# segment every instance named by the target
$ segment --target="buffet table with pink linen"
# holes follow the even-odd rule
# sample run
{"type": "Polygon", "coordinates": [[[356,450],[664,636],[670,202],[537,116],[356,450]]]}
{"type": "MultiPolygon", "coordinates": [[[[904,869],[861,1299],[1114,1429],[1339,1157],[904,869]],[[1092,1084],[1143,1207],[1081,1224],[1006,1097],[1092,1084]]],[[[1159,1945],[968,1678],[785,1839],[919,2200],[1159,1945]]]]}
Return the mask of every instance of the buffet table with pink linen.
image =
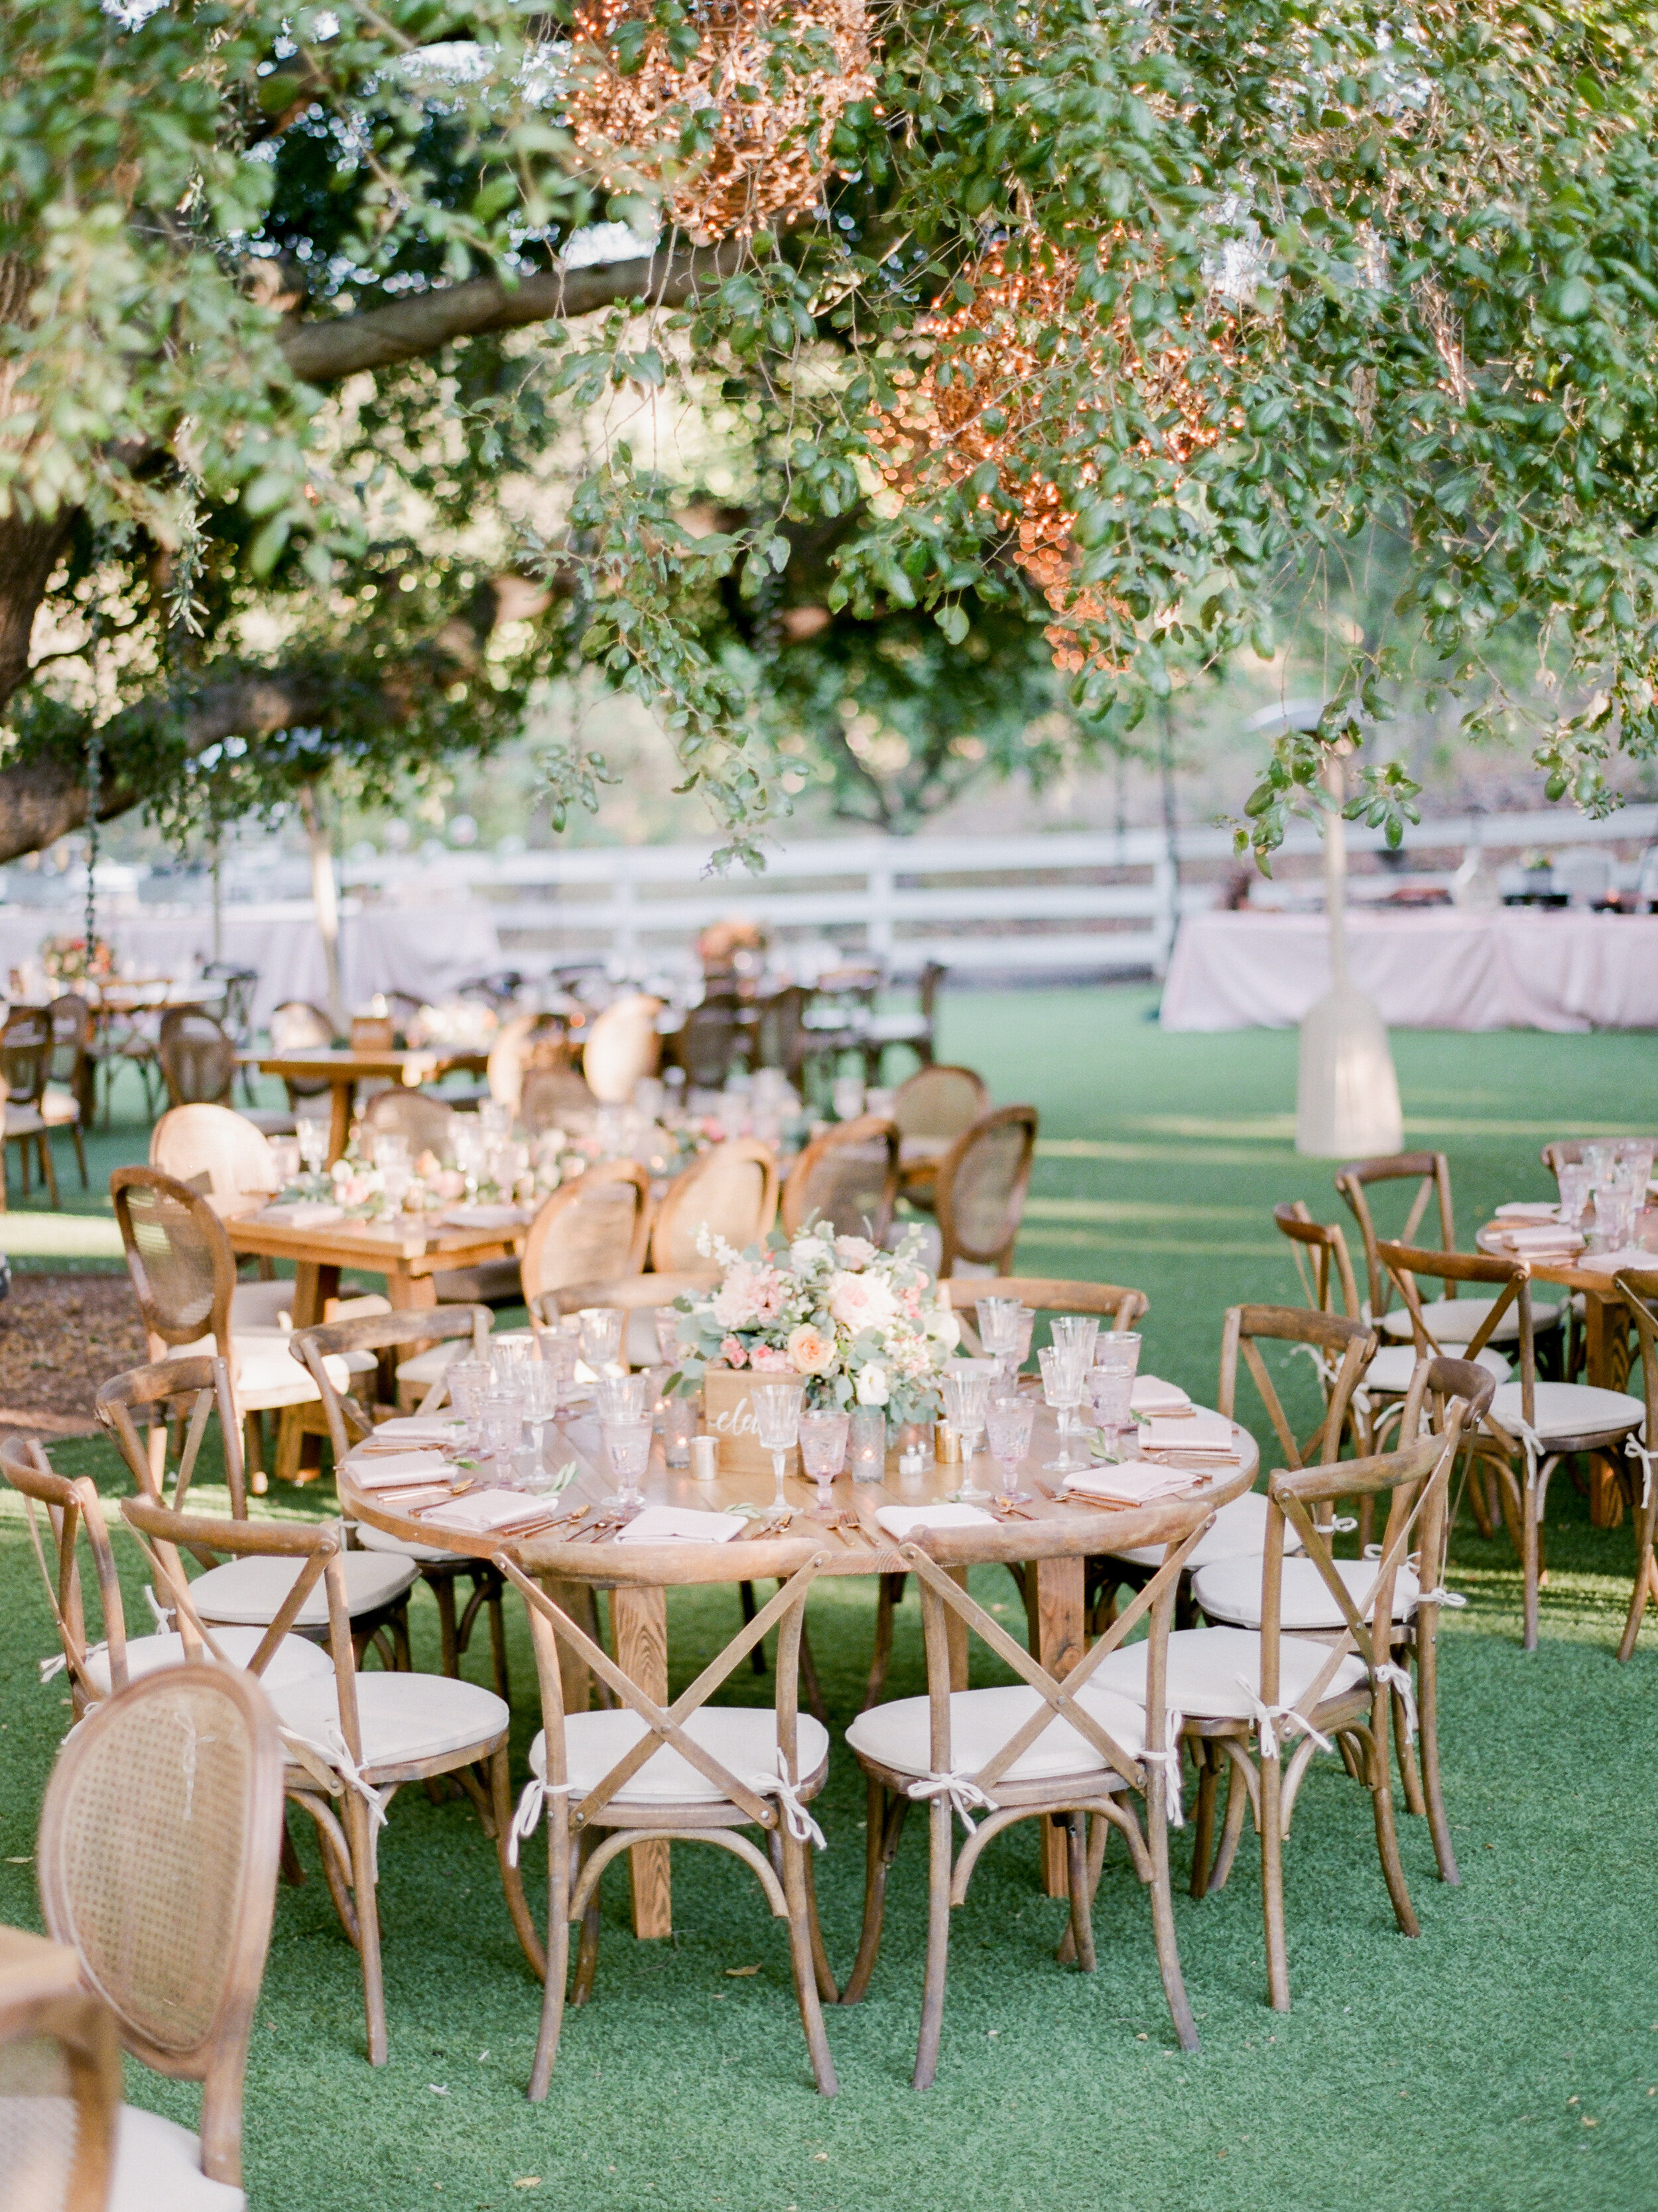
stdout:
{"type": "MultiPolygon", "coordinates": [[[[1348,909],[1349,970],[1355,984],[1375,1001],[1387,1025],[1466,1030],[1527,1028],[1562,1032],[1658,1027],[1658,916],[1505,908],[1480,915],[1438,907],[1414,911],[1348,909]]],[[[1160,1020],[1166,1029],[1198,1031],[1297,1025],[1330,983],[1328,927],[1324,914],[1217,911],[1190,915],[1180,923],[1165,987],[1160,1020]]]]}

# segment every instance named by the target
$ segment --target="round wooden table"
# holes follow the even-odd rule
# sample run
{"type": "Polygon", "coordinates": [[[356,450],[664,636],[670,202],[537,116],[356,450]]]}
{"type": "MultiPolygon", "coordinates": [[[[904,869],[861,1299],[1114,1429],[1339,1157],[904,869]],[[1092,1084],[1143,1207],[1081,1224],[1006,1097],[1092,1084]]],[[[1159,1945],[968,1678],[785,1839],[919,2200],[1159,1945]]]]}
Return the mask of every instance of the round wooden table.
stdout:
{"type": "MultiPolygon", "coordinates": [[[[679,1583],[753,1581],[774,1573],[765,1540],[653,1546],[583,1536],[582,1528],[540,1528],[515,1535],[462,1533],[442,1528],[354,1482],[350,1456],[336,1471],[340,1503],[346,1516],[406,1540],[475,1558],[506,1552],[578,1620],[594,1587],[610,1589],[615,1662],[652,1698],[667,1703],[667,1589],[679,1583]]],[[[937,1504],[960,1489],[962,1464],[930,1462],[916,1475],[899,1474],[894,1448],[881,1484],[854,1484],[844,1474],[835,1483],[833,1513],[846,1516],[846,1525],[833,1527],[814,1516],[815,1485],[793,1475],[785,1486],[793,1516],[783,1533],[793,1540],[823,1530],[826,1575],[903,1574],[898,1546],[875,1522],[882,1508],[937,1504]]],[[[1072,1557],[1033,1559],[1032,1607],[1039,1660],[1057,1677],[1070,1672],[1085,1652],[1084,1560],[1072,1557]]],[[[722,1474],[707,1483],[667,1466],[658,1438],[643,1484],[646,1504],[711,1511],[770,1504],[776,1487],[770,1474],[722,1474]]],[[[576,1473],[564,1492],[548,1502],[549,1517],[599,1504],[615,1492],[594,1416],[577,1413],[550,1427],[543,1445],[547,1464],[576,1462],[576,1473]]],[[[672,1932],[668,1844],[652,1841],[631,1852],[635,1934],[655,1936],[672,1932]]],[[[1033,1522],[1082,1516],[1100,1526],[1101,1556],[1135,1547],[1143,1511],[1060,1501],[1038,1494],[1017,1510],[1033,1522]]],[[[1259,1465],[1259,1449],[1248,1431],[1233,1424],[1234,1462],[1193,1472],[1190,1495],[1224,1504],[1252,1486],[1259,1465]]],[[[1027,1489],[1059,1486],[1041,1464],[1057,1451],[1057,1424],[1043,1405],[1022,1474],[1027,1489]]],[[[1044,1874],[1049,1894],[1065,1894],[1064,1842],[1044,1826],[1044,1874]]],[[[567,1710],[584,1710],[589,1696],[586,1667],[567,1662],[564,1688],[567,1710]]],[[[996,1465],[981,1449],[972,1469],[980,1489],[1000,1483],[996,1465]]],[[[966,1687],[966,1631],[958,1625],[952,1665],[966,1687]]]]}

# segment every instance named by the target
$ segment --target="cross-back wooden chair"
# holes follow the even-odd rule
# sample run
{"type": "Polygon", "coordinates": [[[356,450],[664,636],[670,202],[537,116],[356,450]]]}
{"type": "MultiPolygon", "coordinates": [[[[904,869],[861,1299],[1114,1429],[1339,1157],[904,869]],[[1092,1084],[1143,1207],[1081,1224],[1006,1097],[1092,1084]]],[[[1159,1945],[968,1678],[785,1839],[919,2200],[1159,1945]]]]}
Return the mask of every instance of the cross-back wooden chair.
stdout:
{"type": "Polygon", "coordinates": [[[1658,1485],[1655,1485],[1654,1468],[1658,1460],[1658,1269],[1624,1270],[1614,1278],[1614,1286],[1623,1299],[1637,1334],[1644,1407],[1643,1430],[1626,1437],[1623,1449],[1631,1462],[1640,1466],[1641,1476],[1635,1504],[1636,1561],[1629,1609],[1617,1656],[1623,1662],[1633,1655],[1649,1596],[1658,1590],[1658,1555],[1655,1555],[1655,1524],[1658,1522],[1658,1485]]]}
{"type": "Polygon", "coordinates": [[[280,1562],[287,1592],[247,1669],[265,1677],[287,1761],[281,1784],[317,1827],[325,1876],[344,1930],[361,1957],[369,2061],[385,2063],[387,2038],[377,1904],[378,1833],[399,1786],[452,1773],[464,1785],[497,1849],[509,1913],[533,1964],[539,1952],[515,1865],[507,1856],[512,1812],[507,1748],[510,1709],[491,1691],[442,1675],[358,1671],[340,1529],[332,1523],[256,1523],[173,1510],[146,1496],[124,1501],[123,1514],[139,1541],[183,1632],[221,1656],[218,1634],[192,1601],[204,1577],[189,1578],[182,1557],[229,1555],[237,1565],[280,1562]],[[325,1677],[275,1683],[266,1671],[282,1637],[303,1622],[320,1599],[330,1666],[325,1677]]]}
{"type": "Polygon", "coordinates": [[[21,1929],[0,1927],[0,2205],[7,2212],[107,2212],[115,2172],[117,2130],[122,2096],[121,2059],[114,2014],[100,1998],[80,1984],[80,1957],[67,1947],[21,1929]]]}
{"type": "Polygon", "coordinates": [[[0,1074],[5,1084],[4,1146],[8,1153],[14,1146],[19,1149],[22,1193],[27,1196],[30,1189],[30,1153],[33,1147],[55,1211],[59,1204],[48,1127],[43,1109],[43,1099],[50,1072],[53,1047],[52,1023],[46,1010],[37,1006],[14,1007],[0,1029],[0,1074]]]}
{"type": "MultiPolygon", "coordinates": [[[[479,1358],[487,1357],[488,1308],[457,1305],[366,1317],[295,1330],[288,1341],[291,1356],[302,1361],[320,1389],[337,1470],[351,1447],[373,1434],[375,1424],[356,1399],[337,1389],[329,1367],[347,1352],[369,1352],[381,1358],[411,1343],[456,1342],[479,1358]]],[[[401,1539],[363,1522],[355,1528],[356,1541],[365,1549],[411,1560],[432,1593],[438,1609],[442,1672],[455,1678],[480,1613],[487,1613],[495,1688],[503,1701],[510,1698],[500,1578],[488,1562],[401,1539]],[[456,1583],[464,1576],[472,1586],[463,1610],[457,1606],[456,1583]]],[[[446,1386],[442,1373],[423,1401],[423,1410],[442,1402],[446,1386]]]]}
{"type": "Polygon", "coordinates": [[[533,2101],[547,2094],[565,2010],[570,1923],[582,1927],[571,2003],[586,2002],[597,1964],[599,1881],[607,1865],[637,1843],[661,1839],[716,1844],[734,1854],[756,1874],[774,1916],[787,1921],[796,1996],[817,2087],[828,2096],[838,2087],[823,2026],[821,2000],[837,1995],[817,1927],[809,1850],[823,1838],[807,1808],[826,1778],[830,1738],[821,1723],[799,1711],[799,1661],[806,1600],[822,1556],[812,1542],[748,1542],[661,1552],[642,1546],[606,1577],[643,1584],[778,1577],[778,1591],[667,1707],[639,1688],[541,1586],[546,1577],[592,1571],[582,1551],[532,1539],[519,1548],[522,1565],[503,1551],[494,1563],[526,1600],[540,1679],[543,1727],[530,1751],[532,1776],[514,1823],[515,1845],[547,1814],[550,1896],[541,2024],[528,2093],[533,2101]],[[773,1626],[778,1631],[773,1707],[714,1706],[708,1700],[773,1626]],[[560,1663],[566,1655],[613,1692],[613,1711],[568,1711],[560,1663]],[[767,1841],[764,1853],[740,1831],[758,1826],[767,1841]]]}
{"type": "Polygon", "coordinates": [[[960,1267],[987,1267],[997,1275],[1009,1274],[1029,1179],[1039,1117],[1034,1105],[1013,1105],[987,1114],[954,1141],[939,1161],[934,1195],[942,1239],[939,1278],[947,1279],[960,1267]]]}
{"type": "Polygon", "coordinates": [[[779,1181],[772,1149],[755,1139],[738,1138],[711,1147],[675,1179],[659,1204],[650,1237],[650,1269],[658,1273],[687,1273],[708,1269],[714,1262],[699,1240],[704,1229],[741,1250],[762,1241],[771,1229],[777,1210],[779,1181]]]}
{"type": "Polygon", "coordinates": [[[282,1757],[271,1704],[249,1677],[229,1668],[187,1665],[136,1680],[89,1714],[61,1750],[45,1795],[37,1851],[42,1908],[49,1934],[77,1954],[82,1981],[108,2006],[125,2048],[156,2074],[202,2083],[200,2136],[131,2106],[121,2112],[113,2203],[198,2203],[202,2178],[241,2186],[242,2095],[249,2040],[271,1933],[282,1826],[282,1757]]]}
{"type": "Polygon", "coordinates": [[[1484,1255],[1442,1253],[1386,1242],[1379,1248],[1382,1261],[1401,1293],[1420,1357],[1448,1352],[1473,1359],[1494,1337],[1512,1329],[1519,1376],[1496,1388],[1476,1450],[1480,1462],[1495,1474],[1512,1534],[1516,1516],[1524,1584],[1522,1641],[1527,1650],[1536,1649],[1543,1560],[1542,1532],[1549,1481],[1562,1460],[1578,1454],[1605,1454],[1615,1467],[1646,1415],[1643,1401],[1624,1392],[1537,1377],[1529,1267],[1522,1261],[1484,1255]],[[1484,1307],[1484,1318],[1465,1344],[1443,1340],[1441,1332],[1450,1300],[1423,1301],[1417,1286],[1417,1276],[1448,1284],[1475,1283],[1496,1288],[1496,1297],[1456,1303],[1484,1307]],[[1516,1479],[1515,1466],[1524,1466],[1523,1482],[1516,1479]]]}
{"type": "Polygon", "coordinates": [[[1051,1820],[1066,1831],[1070,1908],[1069,1950],[1085,1972],[1095,1969],[1092,1905],[1110,1831],[1125,1834],[1137,1875],[1149,1891],[1160,1972],[1180,2045],[1194,2050],[1198,2043],[1179,1968],[1170,1891],[1166,1825],[1179,1798],[1179,1717],[1167,1700],[1164,1662],[1179,1577],[1210,1516],[1201,1499],[1124,1515],[1127,1538],[1166,1547],[1162,1565],[1070,1672],[1058,1678],[980,1607],[953,1574],[982,1563],[1079,1556],[1098,1543],[1097,1532],[1064,1521],[922,1531],[899,1553],[921,1584],[928,1693],[865,1709],[846,1733],[868,1783],[865,1905],[859,1952],[841,2002],[858,2002],[868,1990],[879,1953],[887,1879],[911,1805],[928,1805],[930,1887],[924,1992],[913,2087],[928,2087],[936,2074],[942,2024],[952,1910],[961,1906],[979,1856],[991,1838],[1021,1820],[1051,1820]],[[952,1645],[974,1637],[1020,1679],[996,1688],[954,1689],[960,1662],[952,1645]],[[1144,1674],[1139,1695],[1112,1694],[1100,1669],[1143,1620],[1144,1674]],[[1123,1800],[1132,1790],[1143,1798],[1144,1825],[1123,1800]],[[953,1846],[956,1816],[968,1831],[959,1852],[953,1846]]]}
{"type": "MultiPolygon", "coordinates": [[[[161,1504],[168,1502],[168,1427],[176,1423],[181,1439],[170,1486],[173,1509],[185,1511],[209,1424],[216,1417],[233,1524],[249,1530],[272,1526],[249,1522],[239,1433],[225,1362],[220,1358],[194,1357],[148,1364],[102,1384],[94,1403],[98,1419],[113,1437],[142,1495],[161,1504]],[[160,1454],[145,1443],[144,1424],[162,1443],[160,1454]]],[[[412,1560],[366,1551],[346,1554],[341,1573],[359,1651],[375,1645],[387,1667],[409,1665],[407,1601],[418,1571],[412,1560]]],[[[232,1547],[223,1563],[203,1552],[195,1554],[204,1571],[192,1597],[196,1609],[216,1626],[263,1630],[281,1613],[296,1570],[269,1566],[256,1548],[247,1558],[232,1547]]],[[[326,1607],[320,1594],[313,1596],[298,1620],[299,1629],[316,1633],[326,1626],[326,1607]]]]}
{"type": "MultiPolygon", "coordinates": [[[[40,1662],[43,1682],[66,1672],[75,1721],[93,1705],[159,1668],[183,1663],[192,1654],[179,1633],[167,1631],[129,1638],[113,1549],[97,1490],[88,1477],[69,1478],[55,1473],[39,1440],[10,1436],[0,1443],[0,1476],[22,1497],[29,1534],[63,1655],[40,1662]],[[90,1556],[102,1635],[89,1643],[81,1559],[82,1546],[90,1556]],[[42,1510],[47,1526],[44,1540],[38,1523],[42,1510]]],[[[314,1645],[298,1636],[288,1638],[273,1659],[277,1680],[327,1673],[327,1661],[314,1645]]],[[[234,1664],[245,1667],[261,1641],[262,1631],[255,1626],[226,1626],[219,1633],[220,1646],[234,1664]]]]}
{"type": "Polygon", "coordinates": [[[825,1225],[832,1234],[863,1237],[881,1246],[890,1224],[899,1190],[899,1133],[895,1122],[875,1115],[866,1115],[830,1127],[805,1146],[783,1188],[779,1209],[781,1225],[791,1237],[813,1218],[825,1225]]]}
{"type": "MultiPolygon", "coordinates": [[[[1200,1762],[1192,1889],[1197,1898],[1225,1883],[1248,1811],[1253,1811],[1260,1839],[1269,2001],[1277,2010],[1289,2008],[1283,1924],[1283,1850],[1296,1796],[1314,1751],[1340,1747],[1348,1772],[1370,1790],[1382,1874],[1402,1932],[1418,1933],[1399,1861],[1393,1811],[1390,1741],[1393,1699],[1404,1701],[1412,1732],[1417,1714],[1413,1685],[1395,1656],[1397,1619],[1421,1609],[1421,1587],[1436,1585],[1442,1552],[1444,1498],[1463,1415],[1454,1402],[1444,1431],[1387,1455],[1274,1473],[1269,1484],[1265,1547],[1259,1559],[1215,1562],[1193,1577],[1199,1606],[1228,1614],[1202,1627],[1176,1631],[1167,1640],[1167,1696],[1200,1762]],[[1338,1561],[1332,1555],[1332,1510],[1339,1498],[1368,1493],[1388,1500],[1385,1532],[1375,1558],[1338,1561]],[[1225,1826],[1217,1850],[1213,1840],[1217,1786],[1222,1769],[1228,1776],[1225,1826]],[[1406,1562],[1416,1539],[1421,1580],[1406,1562]]],[[[1106,1668],[1107,1685],[1132,1692],[1146,1664],[1131,1649],[1106,1668]]]]}

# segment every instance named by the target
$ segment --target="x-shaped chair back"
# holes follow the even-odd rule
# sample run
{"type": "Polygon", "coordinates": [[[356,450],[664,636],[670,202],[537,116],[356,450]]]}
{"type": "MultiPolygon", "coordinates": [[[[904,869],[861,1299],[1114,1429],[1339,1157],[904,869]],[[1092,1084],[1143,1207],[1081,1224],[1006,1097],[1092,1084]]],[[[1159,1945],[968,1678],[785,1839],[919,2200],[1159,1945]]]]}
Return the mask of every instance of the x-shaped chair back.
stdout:
{"type": "Polygon", "coordinates": [[[1234,1419],[1239,1358],[1249,1371],[1289,1468],[1336,1461],[1354,1392],[1375,1348],[1375,1334],[1364,1322],[1305,1308],[1250,1305],[1229,1308],[1224,1319],[1216,1409],[1229,1419],[1234,1419]],[[1308,1348],[1317,1365],[1326,1395],[1325,1417],[1304,1449],[1295,1436],[1259,1348],[1264,1341],[1308,1348]]]}
{"type": "Polygon", "coordinates": [[[1356,1651],[1369,1671],[1379,1711],[1394,1669],[1391,1656],[1396,1582],[1416,1535],[1423,1583],[1437,1587],[1446,1495],[1467,1407],[1455,1397],[1448,1403],[1443,1428],[1392,1453],[1293,1471],[1277,1469],[1268,1484],[1269,1514],[1263,1564],[1260,1675],[1263,1735],[1284,1719],[1305,1728],[1345,1657],[1356,1651]],[[1332,1637],[1325,1664],[1289,1713],[1281,1705],[1282,1589],[1287,1527],[1301,1538],[1303,1559],[1314,1566],[1339,1609],[1344,1626],[1332,1637]],[[1373,1582],[1362,1599],[1356,1601],[1337,1567],[1330,1545],[1332,1531],[1314,1517],[1339,1498],[1386,1495],[1390,1502],[1373,1582]]]}
{"type": "Polygon", "coordinates": [[[125,1614],[112,1546],[94,1484],[87,1477],[70,1479],[55,1473],[39,1440],[10,1437],[0,1443],[0,1474],[21,1495],[30,1537],[63,1650],[62,1664],[68,1671],[76,1717],[105,1693],[91,1675],[79,1563],[79,1541],[83,1532],[92,1555],[98,1587],[111,1691],[125,1688],[128,1677],[125,1614]],[[55,1558],[50,1561],[37,1524],[36,1505],[45,1508],[55,1558]]]}
{"type": "Polygon", "coordinates": [[[1322,1224],[1314,1220],[1304,1200],[1276,1205],[1273,1211],[1274,1221],[1290,1243],[1293,1258],[1310,1307],[1323,1313],[1340,1313],[1351,1321],[1360,1319],[1360,1297],[1345,1238],[1338,1224],[1322,1224]]]}
{"type": "MultiPolygon", "coordinates": [[[[933,1782],[969,1803],[977,1796],[996,1811],[995,1790],[1013,1766],[1055,1722],[1064,1721],[1135,1790],[1149,1787],[1145,1762],[1120,1744],[1077,1698],[1112,1651],[1119,1649],[1143,1619],[1148,1621],[1145,1743],[1152,1763],[1178,1752],[1178,1717],[1172,1730],[1167,1707],[1167,1641],[1181,1573],[1188,1556],[1214,1518],[1208,1502],[1199,1500],[1170,1506],[1148,1540],[1167,1543],[1164,1562],[1069,1673],[1057,1677],[999,1625],[946,1570],[983,1556],[981,1545],[952,1545],[948,1530],[927,1531],[924,1540],[900,1546],[899,1556],[920,1580],[930,1700],[930,1759],[933,1782]],[[1039,1696],[1038,1708],[970,1775],[957,1772],[953,1746],[949,1619],[954,1615],[1039,1696]]],[[[1034,1541],[1029,1527],[1019,1532],[1026,1556],[1034,1541]]],[[[1076,1548],[1096,1532],[1070,1537],[1066,1548],[1076,1548]]]]}
{"type": "MultiPolygon", "coordinates": [[[[326,1364],[329,1358],[362,1352],[381,1352],[472,1336],[473,1358],[485,1358],[493,1316],[488,1306],[454,1304],[405,1312],[368,1316],[297,1329],[289,1338],[290,1354],[302,1363],[319,1389],[336,1465],[351,1446],[373,1431],[373,1421],[352,1395],[340,1393],[326,1364]]],[[[421,1412],[441,1407],[447,1390],[442,1376],[422,1399],[421,1412]]]]}
{"type": "Polygon", "coordinates": [[[776,1726],[785,1784],[799,1784],[797,1728],[799,1658],[806,1599],[824,1557],[817,1546],[802,1543],[766,1545],[765,1565],[744,1571],[778,1577],[779,1590],[668,1707],[661,1706],[625,1673],[601,1647],[503,1550],[492,1564],[523,1595],[529,1615],[543,1698],[546,1794],[556,1800],[570,1796],[566,1718],[559,1662],[561,1645],[581,1660],[645,1726],[640,1739],[568,1811],[571,1830],[589,1826],[658,1750],[671,1747],[759,1826],[771,1831],[779,1824],[779,1808],[688,1734],[686,1724],[774,1626],[779,1630],[776,1664],[776,1726]]]}
{"type": "Polygon", "coordinates": [[[1451,1252],[1455,1243],[1448,1162],[1445,1154],[1424,1152],[1379,1157],[1349,1164],[1336,1176],[1336,1188],[1354,1213],[1364,1243],[1372,1319],[1379,1319],[1387,1311],[1391,1292],[1379,1254],[1380,1239],[1366,1194],[1369,1185],[1417,1178],[1419,1182],[1395,1242],[1411,1245],[1423,1221],[1430,1199],[1436,1198],[1442,1249],[1451,1252]]]}
{"type": "Polygon", "coordinates": [[[245,1522],[247,1510],[240,1432],[227,1361],[216,1354],[155,1362],[113,1377],[100,1388],[94,1405],[97,1418],[112,1434],[143,1496],[164,1502],[168,1484],[165,1458],[153,1467],[137,1421],[139,1414],[159,1425],[164,1440],[168,1414],[186,1400],[190,1404],[180,1450],[172,1481],[172,1504],[184,1510],[209,1420],[217,1411],[226,1479],[234,1516],[245,1522]]]}
{"type": "Polygon", "coordinates": [[[1614,1287],[1625,1303],[1637,1334],[1643,1373],[1643,1389],[1647,1411],[1644,1434],[1647,1449],[1658,1457],[1658,1269],[1624,1269],[1614,1279],[1614,1287]]]}
{"type": "Polygon", "coordinates": [[[1536,1373],[1529,1268],[1524,1261],[1436,1251],[1386,1241],[1378,1247],[1379,1256],[1410,1310],[1417,1358],[1446,1355],[1428,1324],[1415,1278],[1424,1274],[1442,1282],[1452,1297],[1460,1282],[1502,1286],[1484,1320],[1459,1352],[1470,1364],[1491,1340],[1495,1330],[1511,1308],[1516,1315],[1523,1419],[1528,1427],[1534,1422],[1536,1373]]]}

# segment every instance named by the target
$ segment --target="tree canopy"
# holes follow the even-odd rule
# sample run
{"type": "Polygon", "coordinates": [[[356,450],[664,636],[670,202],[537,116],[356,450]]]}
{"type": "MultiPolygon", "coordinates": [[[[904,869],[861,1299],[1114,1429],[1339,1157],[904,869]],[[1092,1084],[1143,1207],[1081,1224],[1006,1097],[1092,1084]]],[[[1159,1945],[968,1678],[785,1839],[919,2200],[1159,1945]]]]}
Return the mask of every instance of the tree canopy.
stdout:
{"type": "MultiPolygon", "coordinates": [[[[1406,671],[1464,696],[1471,726],[1528,743],[1557,796],[1606,806],[1611,757],[1657,749],[1655,380],[1658,374],[1658,8],[1640,4],[1132,0],[589,0],[548,9],[509,0],[163,3],[13,0],[0,39],[0,858],[140,800],[183,821],[269,801],[331,763],[370,792],[407,768],[499,742],[537,680],[587,660],[653,704],[736,851],[756,854],[808,746],[863,811],[858,714],[911,719],[913,806],[978,758],[1003,759],[1013,702],[1069,696],[1039,741],[1055,752],[1119,744],[1186,672],[1273,647],[1272,613],[1384,523],[1408,548],[1392,631],[1360,636],[1330,672],[1321,730],[1286,734],[1248,808],[1259,851],[1318,795],[1322,749],[1369,736],[1406,671]],[[594,261],[607,221],[655,244],[594,261]]],[[[1402,770],[1370,761],[1353,805],[1397,829],[1411,800],[1402,770]]],[[[555,813],[590,796],[603,763],[570,747],[552,764],[555,813]]]]}

